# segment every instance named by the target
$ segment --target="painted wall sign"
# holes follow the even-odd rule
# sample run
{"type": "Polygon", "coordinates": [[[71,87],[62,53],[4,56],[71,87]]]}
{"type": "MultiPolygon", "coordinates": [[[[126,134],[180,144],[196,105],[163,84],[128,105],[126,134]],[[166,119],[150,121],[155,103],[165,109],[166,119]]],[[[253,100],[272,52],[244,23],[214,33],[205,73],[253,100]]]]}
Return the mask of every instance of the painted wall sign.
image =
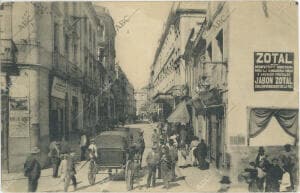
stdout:
{"type": "Polygon", "coordinates": [[[12,137],[29,137],[29,123],[30,115],[29,117],[28,98],[26,97],[11,97],[10,100],[9,121],[10,119],[9,126],[9,136],[12,137]]]}
{"type": "Polygon", "coordinates": [[[286,52],[255,52],[254,55],[254,91],[276,90],[283,91],[293,91],[294,85],[294,53],[286,52]]]}
{"type": "Polygon", "coordinates": [[[58,98],[65,99],[66,94],[67,90],[67,86],[66,81],[63,80],[56,77],[55,76],[53,82],[52,87],[51,96],[57,97],[58,98]]]}

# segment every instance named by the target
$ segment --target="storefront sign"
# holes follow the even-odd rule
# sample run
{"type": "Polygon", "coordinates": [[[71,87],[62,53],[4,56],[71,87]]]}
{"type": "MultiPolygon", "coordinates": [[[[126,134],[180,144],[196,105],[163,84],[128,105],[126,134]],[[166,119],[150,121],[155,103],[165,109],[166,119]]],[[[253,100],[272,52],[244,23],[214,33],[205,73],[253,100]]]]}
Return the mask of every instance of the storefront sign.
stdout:
{"type": "Polygon", "coordinates": [[[55,76],[53,82],[52,87],[51,96],[56,97],[61,99],[65,99],[66,94],[67,90],[67,88],[66,81],[63,80],[56,77],[55,76]]]}
{"type": "Polygon", "coordinates": [[[276,90],[285,91],[293,91],[294,83],[294,53],[286,52],[255,52],[254,55],[254,91],[276,90]]]}
{"type": "Polygon", "coordinates": [[[29,137],[29,121],[30,117],[29,115],[28,98],[26,97],[12,97],[14,98],[10,98],[9,121],[10,119],[9,126],[9,136],[12,137],[29,137]]]}

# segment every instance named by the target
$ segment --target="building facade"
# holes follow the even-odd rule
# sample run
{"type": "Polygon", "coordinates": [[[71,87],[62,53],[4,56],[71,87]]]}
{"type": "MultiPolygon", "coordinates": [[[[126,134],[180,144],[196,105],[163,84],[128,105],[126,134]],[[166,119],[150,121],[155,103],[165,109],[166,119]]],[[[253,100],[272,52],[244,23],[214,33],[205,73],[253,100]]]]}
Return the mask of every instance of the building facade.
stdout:
{"type": "Polygon", "coordinates": [[[154,59],[154,61],[151,67],[151,74],[150,83],[153,102],[157,104],[157,114],[160,119],[166,119],[181,99],[181,97],[185,95],[186,89],[185,63],[182,57],[184,53],[186,43],[188,40],[189,35],[192,30],[199,30],[200,26],[198,23],[205,19],[206,9],[204,9],[204,4],[200,2],[175,2],[173,5],[166,22],[154,59]]]}
{"type": "Polygon", "coordinates": [[[297,37],[297,21],[292,19],[297,17],[297,5],[293,2],[210,2],[208,6],[207,15],[202,28],[198,33],[191,35],[187,45],[184,59],[188,65],[186,70],[190,79],[188,83],[190,89],[189,94],[191,98],[193,128],[196,136],[205,139],[209,147],[208,158],[220,168],[232,166],[230,172],[231,178],[236,184],[239,175],[251,160],[255,160],[255,154],[259,146],[264,146],[269,156],[274,157],[283,150],[283,144],[290,144],[297,150],[299,128],[298,123],[298,76],[294,73],[299,71],[298,58],[294,56],[298,54],[297,37]],[[277,15],[279,9],[286,14],[277,15]],[[263,127],[261,121],[266,121],[263,127]],[[262,70],[262,68],[271,70],[262,70]]]}
{"type": "Polygon", "coordinates": [[[15,47],[17,51],[16,64],[19,71],[18,75],[10,76],[9,84],[6,82],[7,72],[1,71],[1,85],[9,85],[9,109],[7,116],[8,123],[6,128],[7,132],[5,150],[7,161],[2,165],[10,171],[22,169],[24,161],[31,148],[36,146],[40,148],[42,165],[46,163],[49,141],[65,139],[70,142],[79,138],[78,131],[82,130],[90,134],[95,134],[97,125],[101,119],[100,97],[105,87],[105,78],[108,71],[99,51],[105,37],[110,36],[105,32],[105,22],[98,16],[91,2],[53,2],[49,3],[33,2],[24,3],[7,3],[1,5],[1,42],[9,39],[11,43],[7,43],[2,51],[1,55],[15,47]]]}
{"type": "Polygon", "coordinates": [[[148,110],[147,108],[148,106],[148,87],[145,87],[135,91],[134,95],[136,102],[136,116],[140,119],[145,119],[147,117],[149,108],[148,110]]]}

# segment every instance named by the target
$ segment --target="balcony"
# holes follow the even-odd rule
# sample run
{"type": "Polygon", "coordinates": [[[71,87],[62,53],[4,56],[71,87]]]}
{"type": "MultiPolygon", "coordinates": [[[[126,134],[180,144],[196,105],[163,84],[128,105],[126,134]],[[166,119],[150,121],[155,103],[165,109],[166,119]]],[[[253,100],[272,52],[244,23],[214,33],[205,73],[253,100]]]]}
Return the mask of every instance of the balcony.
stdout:
{"type": "Polygon", "coordinates": [[[15,44],[12,39],[0,39],[0,53],[1,71],[4,72],[9,72],[14,74],[18,74],[17,64],[17,56],[18,50],[15,44]]]}
{"type": "Polygon", "coordinates": [[[204,62],[202,71],[200,74],[199,86],[201,86],[205,89],[204,90],[208,89],[217,88],[215,89],[225,90],[227,85],[227,72],[228,74],[227,67],[227,62],[204,62]]]}

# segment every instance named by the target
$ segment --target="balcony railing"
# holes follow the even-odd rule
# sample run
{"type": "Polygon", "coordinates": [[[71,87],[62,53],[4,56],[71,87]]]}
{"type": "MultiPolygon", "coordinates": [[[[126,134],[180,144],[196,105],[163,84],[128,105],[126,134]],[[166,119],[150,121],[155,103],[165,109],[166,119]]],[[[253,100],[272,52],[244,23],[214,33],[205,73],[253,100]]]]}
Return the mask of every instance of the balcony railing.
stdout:
{"type": "Polygon", "coordinates": [[[15,64],[17,61],[17,53],[18,51],[16,46],[12,39],[0,39],[0,60],[2,64],[15,64]]]}

